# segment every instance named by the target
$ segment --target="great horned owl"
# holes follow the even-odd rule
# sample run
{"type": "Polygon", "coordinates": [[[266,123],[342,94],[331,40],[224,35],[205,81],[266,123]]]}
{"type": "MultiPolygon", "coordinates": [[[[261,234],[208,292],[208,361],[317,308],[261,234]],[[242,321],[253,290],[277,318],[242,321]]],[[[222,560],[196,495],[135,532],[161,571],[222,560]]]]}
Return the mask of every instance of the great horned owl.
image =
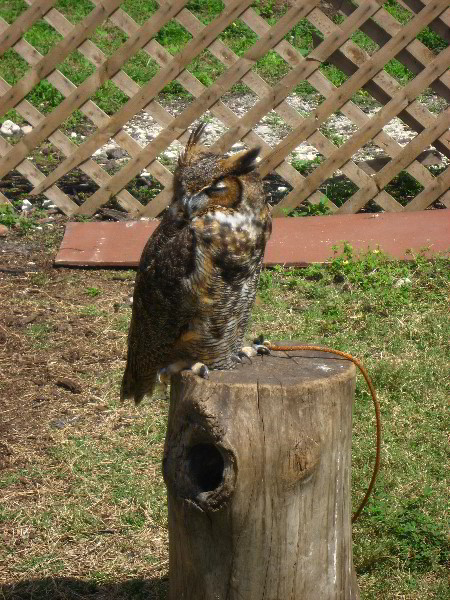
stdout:
{"type": "Polygon", "coordinates": [[[127,363],[121,387],[121,399],[133,397],[136,403],[152,391],[158,376],[166,381],[171,374],[190,367],[199,375],[207,377],[209,369],[231,369],[243,356],[253,354],[256,348],[243,347],[243,339],[256,293],[265,247],[271,232],[271,218],[261,179],[255,169],[259,148],[228,156],[214,154],[199,143],[204,128],[202,124],[191,135],[174,174],[174,200],[143,250],[136,278],[131,322],[129,330],[127,363]]]}

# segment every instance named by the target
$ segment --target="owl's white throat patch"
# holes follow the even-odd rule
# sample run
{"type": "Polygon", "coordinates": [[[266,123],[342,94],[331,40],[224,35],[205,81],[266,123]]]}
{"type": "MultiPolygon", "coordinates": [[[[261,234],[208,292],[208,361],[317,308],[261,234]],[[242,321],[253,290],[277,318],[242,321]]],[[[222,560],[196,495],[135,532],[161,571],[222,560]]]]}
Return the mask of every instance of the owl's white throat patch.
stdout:
{"type": "Polygon", "coordinates": [[[236,212],[214,211],[209,216],[212,222],[216,221],[222,225],[226,225],[230,226],[234,230],[240,228],[245,230],[250,233],[252,229],[252,215],[240,212],[236,212]]]}

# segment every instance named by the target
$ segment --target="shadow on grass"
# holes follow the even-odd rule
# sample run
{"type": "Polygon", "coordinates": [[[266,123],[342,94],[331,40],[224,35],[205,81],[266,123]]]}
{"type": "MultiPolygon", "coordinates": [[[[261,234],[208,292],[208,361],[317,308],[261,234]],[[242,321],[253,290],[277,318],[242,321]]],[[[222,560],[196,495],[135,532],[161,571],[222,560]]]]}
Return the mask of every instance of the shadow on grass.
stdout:
{"type": "Polygon", "coordinates": [[[72,578],[54,578],[32,579],[12,584],[0,585],[0,600],[111,600],[166,600],[168,592],[168,578],[132,579],[123,582],[101,583],[72,578]]]}

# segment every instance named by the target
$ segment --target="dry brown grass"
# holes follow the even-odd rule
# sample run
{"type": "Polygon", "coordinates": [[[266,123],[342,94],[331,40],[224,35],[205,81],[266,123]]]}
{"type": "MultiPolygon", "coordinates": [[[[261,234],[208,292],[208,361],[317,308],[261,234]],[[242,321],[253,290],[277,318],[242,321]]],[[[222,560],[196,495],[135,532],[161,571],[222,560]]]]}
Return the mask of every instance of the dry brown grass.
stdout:
{"type": "MultiPolygon", "coordinates": [[[[126,335],[134,277],[132,272],[54,270],[50,263],[59,235],[50,240],[48,234],[35,233],[29,238],[10,236],[3,246],[2,264],[12,271],[0,274],[2,311],[0,322],[1,368],[1,501],[0,521],[3,557],[0,561],[0,583],[21,582],[18,588],[4,588],[3,593],[12,598],[26,596],[37,584],[30,579],[42,579],[42,598],[51,586],[56,597],[72,597],[65,578],[77,578],[96,583],[109,582],[104,597],[124,597],[126,584],[112,584],[133,577],[157,582],[149,588],[162,589],[167,567],[167,534],[165,526],[164,492],[160,468],[166,413],[165,394],[137,410],[131,405],[118,406],[118,384],[124,365],[126,335]],[[49,244],[48,253],[41,251],[45,243],[49,244]],[[58,576],[64,577],[60,582],[50,583],[58,576]]],[[[157,591],[150,597],[160,597],[157,591]]]]}
{"type": "MultiPolygon", "coordinates": [[[[53,269],[51,262],[63,232],[57,226],[53,233],[35,231],[25,238],[12,233],[0,245],[0,412],[0,597],[9,600],[54,598],[164,600],[167,596],[167,561],[166,496],[161,474],[161,461],[166,424],[167,394],[163,390],[140,407],[118,404],[118,387],[123,369],[134,273],[130,271],[53,269]]],[[[355,561],[363,599],[441,600],[447,592],[443,567],[442,515],[445,510],[444,380],[447,320],[445,265],[370,264],[345,261],[328,268],[298,272],[281,270],[264,272],[251,332],[269,337],[332,345],[361,357],[372,375],[381,401],[384,426],[383,469],[371,502],[354,528],[355,561]],[[406,275],[412,279],[409,288],[394,287],[391,282],[406,275]]],[[[373,416],[364,383],[358,381],[355,413],[353,463],[354,505],[360,500],[370,475],[373,458],[373,416]]]]}

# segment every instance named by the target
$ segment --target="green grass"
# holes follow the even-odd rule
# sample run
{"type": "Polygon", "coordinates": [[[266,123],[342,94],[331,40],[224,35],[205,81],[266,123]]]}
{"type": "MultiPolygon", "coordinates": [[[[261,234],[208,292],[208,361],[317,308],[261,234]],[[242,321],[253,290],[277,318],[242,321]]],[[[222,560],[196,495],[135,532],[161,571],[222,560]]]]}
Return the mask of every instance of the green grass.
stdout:
{"type": "MultiPolygon", "coordinates": [[[[222,32],[220,39],[239,56],[243,55],[259,38],[243,21],[237,20],[222,32]]],[[[99,26],[90,38],[106,56],[110,56],[127,40],[126,34],[108,20],[99,26]]],[[[38,20],[24,35],[25,39],[45,56],[62,37],[45,20],[38,20]]],[[[159,70],[158,64],[143,51],[139,51],[122,68],[140,87],[148,82],[159,70]]],[[[208,51],[203,51],[187,68],[206,86],[211,85],[226,68],[208,51]]],[[[190,33],[173,19],[158,32],[156,39],[172,55],[178,54],[192,37],[190,33]]],[[[254,65],[254,71],[273,85],[290,70],[287,64],[275,51],[270,51],[254,65]]],[[[313,33],[323,40],[323,35],[306,19],[301,19],[285,37],[305,57],[313,48],[313,33]]],[[[57,68],[78,87],[94,70],[94,66],[76,50],[57,68]]],[[[62,101],[63,96],[50,84],[43,80],[28,94],[27,99],[44,114],[49,112],[62,101]]],[[[94,101],[108,114],[114,114],[127,100],[127,96],[109,80],[93,96],[94,101]]],[[[0,75],[12,86],[30,69],[25,61],[12,49],[6,52],[0,62],[0,75]]],[[[87,0],[60,0],[55,6],[71,23],[76,24],[89,14],[94,6],[87,0]]],[[[223,8],[221,0],[193,0],[186,5],[200,21],[206,25],[219,15],[223,8]]],[[[159,8],[155,1],[127,0],[121,6],[140,26],[159,8]]],[[[271,25],[275,24],[287,9],[288,3],[265,0],[257,0],[252,7],[271,25]]],[[[11,23],[28,7],[23,0],[5,0],[0,6],[0,17],[11,23]]],[[[429,48],[436,53],[444,49],[447,44],[429,28],[425,28],[418,37],[429,48]]],[[[398,61],[394,59],[386,67],[387,71],[401,83],[405,83],[411,79],[412,73],[398,61]]],[[[406,23],[411,17],[411,13],[402,7],[394,0],[390,0],[383,5],[400,23],[406,23]]],[[[325,62],[320,69],[335,85],[340,86],[347,78],[339,69],[325,62]]],[[[351,36],[354,42],[371,54],[377,49],[376,43],[359,30],[351,36]]],[[[171,82],[162,91],[161,98],[174,96],[190,98],[190,94],[177,82],[171,82]]],[[[302,95],[318,95],[316,90],[306,81],[300,81],[294,91],[302,95]]],[[[362,89],[353,99],[363,105],[371,100],[362,89]]],[[[11,118],[20,123],[22,119],[12,110],[1,119],[11,118]]],[[[234,92],[244,93],[246,89],[244,84],[239,83],[232,87],[234,92]]],[[[76,125],[84,119],[78,110],[75,115],[76,125]]],[[[343,16],[336,15],[334,19],[336,23],[342,22],[343,16]]]]}
{"type": "Polygon", "coordinates": [[[13,205],[4,203],[0,203],[0,224],[10,227],[14,226],[18,228],[23,232],[27,231],[37,224],[35,221],[36,220],[25,217],[20,216],[18,212],[15,210],[13,205]]]}
{"type": "Polygon", "coordinates": [[[102,293],[101,289],[98,288],[94,286],[90,287],[89,286],[86,290],[86,294],[92,297],[96,297],[101,295],[102,293]]]}
{"type": "MultiPolygon", "coordinates": [[[[44,422],[35,426],[40,448],[32,450],[33,435],[15,447],[15,454],[26,457],[25,463],[0,471],[0,533],[4,542],[0,550],[0,583],[16,582],[18,596],[5,586],[4,598],[32,597],[40,600],[58,593],[62,597],[88,598],[95,591],[109,598],[167,599],[167,528],[166,495],[161,473],[161,464],[167,416],[167,396],[160,390],[136,410],[129,404],[119,405],[117,398],[130,310],[125,300],[131,294],[133,273],[112,271],[59,271],[50,277],[45,288],[35,278],[23,283],[25,290],[36,289],[34,294],[16,294],[14,309],[28,315],[35,303],[40,307],[58,305],[57,313],[49,313],[44,321],[30,324],[16,336],[23,358],[36,356],[36,347],[44,348],[51,374],[65,374],[69,366],[59,356],[77,347],[76,370],[69,374],[83,387],[80,395],[59,389],[58,397],[44,405],[44,422]],[[61,323],[70,324],[71,329],[60,328],[61,323]],[[52,289],[59,290],[52,301],[52,289]]],[[[419,255],[406,262],[389,260],[377,250],[359,256],[346,243],[325,266],[313,265],[305,269],[275,267],[262,272],[249,338],[262,334],[273,341],[284,339],[329,346],[352,353],[363,361],[373,380],[381,405],[383,429],[382,467],[373,496],[353,529],[354,559],[362,600],[442,600],[448,592],[445,565],[449,553],[446,532],[446,407],[448,391],[445,373],[449,332],[447,302],[449,290],[449,262],[441,257],[430,261],[419,255]]],[[[358,376],[354,412],[352,463],[353,507],[359,504],[369,481],[374,458],[374,415],[366,383],[358,376]]],[[[26,395],[29,404],[55,390],[45,379],[33,381],[26,395]]]]}
{"type": "MultiPolygon", "coordinates": [[[[360,520],[354,526],[355,563],[364,598],[444,598],[446,587],[444,571],[449,549],[446,534],[446,492],[445,409],[448,386],[443,373],[449,329],[446,313],[446,296],[449,290],[448,262],[443,260],[428,262],[419,256],[407,263],[386,260],[380,253],[372,252],[357,261],[350,246],[345,246],[344,252],[325,267],[313,266],[303,270],[281,268],[264,272],[261,279],[261,303],[255,311],[253,325],[254,333],[264,332],[267,337],[298,340],[304,343],[319,343],[350,352],[362,359],[373,379],[381,404],[383,427],[383,466],[374,494],[360,520]]],[[[353,441],[353,471],[354,505],[363,496],[363,489],[370,476],[370,466],[373,459],[373,414],[365,384],[362,379],[357,384],[353,441]]]]}

